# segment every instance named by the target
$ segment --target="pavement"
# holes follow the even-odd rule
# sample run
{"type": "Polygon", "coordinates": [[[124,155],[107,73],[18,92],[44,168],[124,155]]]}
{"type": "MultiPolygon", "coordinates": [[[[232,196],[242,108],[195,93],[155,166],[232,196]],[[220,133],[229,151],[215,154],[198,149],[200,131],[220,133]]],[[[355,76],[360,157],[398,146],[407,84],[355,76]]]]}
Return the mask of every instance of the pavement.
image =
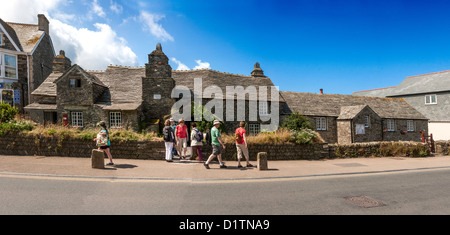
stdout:
{"type": "MultiPolygon", "coordinates": [[[[22,156],[0,155],[0,177],[60,177],[75,179],[138,180],[148,180],[165,182],[170,181],[228,181],[232,182],[254,180],[278,180],[301,179],[320,177],[331,177],[370,174],[376,174],[417,171],[450,169],[450,156],[436,156],[424,158],[391,157],[379,158],[358,158],[323,160],[312,160],[268,161],[268,170],[259,170],[255,167],[237,168],[237,161],[224,161],[229,168],[221,169],[216,161],[210,164],[211,169],[206,169],[201,162],[175,159],[171,164],[165,161],[125,159],[114,159],[115,165],[111,166],[105,166],[105,169],[92,169],[90,158],[59,157],[31,156],[22,156]]],[[[250,162],[256,166],[256,162],[250,162]]],[[[105,158],[105,163],[109,162],[105,158]]]]}

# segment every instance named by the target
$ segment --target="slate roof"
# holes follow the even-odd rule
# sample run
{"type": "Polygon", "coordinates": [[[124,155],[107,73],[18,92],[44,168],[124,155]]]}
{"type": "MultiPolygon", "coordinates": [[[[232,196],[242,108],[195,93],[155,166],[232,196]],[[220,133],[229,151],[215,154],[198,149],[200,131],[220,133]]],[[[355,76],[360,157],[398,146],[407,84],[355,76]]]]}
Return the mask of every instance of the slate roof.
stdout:
{"type": "Polygon", "coordinates": [[[368,107],[368,105],[357,105],[353,106],[342,106],[340,109],[340,114],[338,118],[338,119],[345,120],[350,120],[356,117],[364,108],[368,107]]]}
{"type": "Polygon", "coordinates": [[[433,73],[414,76],[408,77],[401,82],[388,96],[398,96],[415,94],[430,93],[450,91],[450,69],[449,71],[445,71],[433,73]]]}
{"type": "MultiPolygon", "coordinates": [[[[255,77],[221,72],[209,69],[199,69],[201,70],[178,71],[173,71],[172,74],[173,79],[175,80],[176,86],[184,86],[190,89],[194,93],[194,78],[202,78],[202,86],[203,90],[208,87],[215,86],[219,87],[223,93],[223,97],[227,99],[237,99],[239,95],[235,93],[233,97],[226,97],[227,85],[234,88],[241,86],[249,92],[249,93],[245,95],[245,100],[254,100],[251,98],[256,97],[257,101],[259,98],[258,96],[260,87],[267,87],[267,100],[270,101],[271,99],[271,89],[274,85],[271,80],[267,77],[255,77]],[[254,86],[255,90],[246,88],[254,86]]],[[[280,96],[279,99],[281,102],[285,102],[280,96]]],[[[202,98],[211,98],[204,96],[204,92],[202,98]]],[[[199,94],[192,94],[198,97],[199,94]]]]}
{"type": "Polygon", "coordinates": [[[352,95],[361,96],[381,97],[386,97],[390,95],[395,91],[396,87],[394,86],[395,87],[390,87],[373,89],[361,91],[357,91],[352,93],[352,95]]]}
{"type": "Polygon", "coordinates": [[[0,23],[5,30],[8,35],[10,36],[12,41],[16,44],[20,51],[25,52],[32,52],[37,45],[44,34],[44,31],[39,30],[39,25],[16,23],[6,22],[0,19],[0,23]]]}
{"type": "Polygon", "coordinates": [[[13,28],[17,35],[17,37],[24,52],[32,52],[44,34],[44,31],[40,31],[38,25],[27,24],[15,23],[6,23],[8,24],[13,28]]]}
{"type": "MultiPolygon", "coordinates": [[[[422,119],[426,120],[427,118],[420,113],[402,99],[369,97],[346,95],[327,94],[307,93],[281,91],[280,93],[287,103],[284,106],[283,113],[288,114],[297,112],[303,115],[310,116],[322,116],[339,117],[341,114],[341,107],[346,106],[356,106],[367,105],[378,115],[382,118],[407,119],[422,119]]],[[[344,111],[348,110],[349,114],[350,110],[344,109],[344,111]]],[[[356,112],[355,110],[350,113],[356,112]]]]}

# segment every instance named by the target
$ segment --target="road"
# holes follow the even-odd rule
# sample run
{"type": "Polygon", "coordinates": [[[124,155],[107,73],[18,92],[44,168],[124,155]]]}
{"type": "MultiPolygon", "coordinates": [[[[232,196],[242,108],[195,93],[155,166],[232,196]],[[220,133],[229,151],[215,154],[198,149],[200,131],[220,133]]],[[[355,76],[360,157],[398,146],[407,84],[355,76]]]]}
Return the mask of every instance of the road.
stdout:
{"type": "Polygon", "coordinates": [[[0,214],[169,214],[209,214],[266,215],[330,214],[450,214],[450,170],[424,170],[395,173],[383,173],[325,177],[231,181],[186,181],[97,179],[93,178],[57,178],[8,176],[0,175],[0,214]],[[357,204],[361,196],[363,204],[357,204]]]}

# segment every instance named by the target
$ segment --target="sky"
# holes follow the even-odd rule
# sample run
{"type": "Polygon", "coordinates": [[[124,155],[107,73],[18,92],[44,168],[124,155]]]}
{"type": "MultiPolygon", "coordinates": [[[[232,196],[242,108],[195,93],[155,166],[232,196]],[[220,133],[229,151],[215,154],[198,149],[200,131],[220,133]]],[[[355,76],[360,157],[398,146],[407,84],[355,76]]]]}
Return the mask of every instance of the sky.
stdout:
{"type": "Polygon", "coordinates": [[[250,75],[255,62],[259,62],[264,72],[280,90],[317,93],[322,88],[326,94],[349,94],[356,91],[395,86],[401,83],[405,77],[441,71],[450,70],[450,1],[440,0],[418,1],[412,0],[260,0],[51,0],[0,0],[0,16],[4,21],[37,24],[37,14],[45,14],[50,22],[50,33],[57,54],[61,49],[75,63],[88,70],[105,70],[108,65],[143,66],[148,62],[148,56],[160,41],[174,71],[207,68],[219,71],[244,75],[250,75]]]}

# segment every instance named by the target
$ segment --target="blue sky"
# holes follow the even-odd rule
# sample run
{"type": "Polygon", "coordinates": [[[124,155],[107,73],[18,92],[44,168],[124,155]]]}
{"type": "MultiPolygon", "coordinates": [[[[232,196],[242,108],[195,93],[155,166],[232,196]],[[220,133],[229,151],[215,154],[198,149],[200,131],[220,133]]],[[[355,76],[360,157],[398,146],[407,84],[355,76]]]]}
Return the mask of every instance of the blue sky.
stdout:
{"type": "Polygon", "coordinates": [[[318,92],[321,87],[326,93],[349,94],[355,91],[398,85],[405,77],[450,69],[450,1],[409,1],[317,0],[279,1],[233,0],[219,1],[197,0],[126,0],[88,0],[74,1],[52,0],[0,0],[0,17],[6,21],[37,23],[37,13],[45,13],[51,21],[51,33],[57,52],[62,48],[73,61],[88,69],[104,70],[108,64],[144,66],[148,59],[147,55],[154,49],[157,42],[161,42],[164,51],[169,58],[173,69],[209,68],[225,72],[249,75],[255,62],[259,62],[266,75],[283,91],[318,92]],[[26,8],[20,4],[24,2],[28,3],[26,8]]]}

